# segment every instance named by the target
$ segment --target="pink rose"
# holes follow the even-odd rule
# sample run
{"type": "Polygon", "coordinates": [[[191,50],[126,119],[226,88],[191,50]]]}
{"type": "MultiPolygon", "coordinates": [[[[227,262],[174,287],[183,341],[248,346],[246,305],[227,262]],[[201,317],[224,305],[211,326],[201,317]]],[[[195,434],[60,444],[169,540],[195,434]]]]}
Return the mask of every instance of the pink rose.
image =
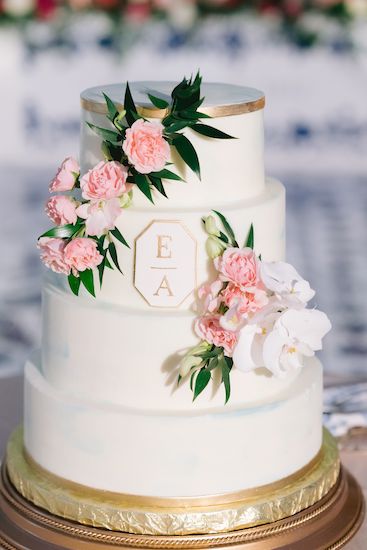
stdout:
{"type": "Polygon", "coordinates": [[[97,248],[97,244],[94,240],[87,238],[80,237],[72,240],[65,246],[64,255],[65,262],[76,276],[78,272],[84,271],[87,269],[92,269],[98,266],[102,262],[103,258],[97,248]]]}
{"type": "Polygon", "coordinates": [[[233,282],[243,290],[250,292],[258,285],[260,275],[259,272],[259,263],[254,251],[250,248],[245,248],[241,249],[237,248],[227,248],[224,252],[222,256],[217,257],[214,261],[215,267],[220,273],[220,279],[223,281],[233,282]]]}
{"type": "Polygon", "coordinates": [[[92,169],[87,172],[81,179],[80,184],[82,191],[82,196],[86,199],[92,199],[105,200],[118,197],[130,190],[131,186],[126,184],[126,182],[128,175],[128,169],[118,162],[114,161],[105,162],[101,161],[92,169]]]}
{"type": "Polygon", "coordinates": [[[78,163],[73,157],[69,157],[64,160],[59,169],[55,177],[50,184],[49,188],[50,192],[54,192],[67,191],[73,189],[76,179],[80,172],[80,168],[78,163]]]}
{"type": "Polygon", "coordinates": [[[41,252],[40,256],[42,261],[48,268],[57,273],[61,273],[69,275],[70,271],[70,267],[66,264],[64,256],[65,245],[65,241],[63,239],[59,238],[41,237],[39,240],[37,245],[41,252]]]}
{"type": "Polygon", "coordinates": [[[107,201],[93,201],[85,203],[79,206],[76,211],[78,216],[86,220],[85,226],[87,235],[95,236],[99,237],[110,230],[114,229],[116,220],[121,213],[122,209],[119,199],[114,198],[107,201]]]}
{"type": "Polygon", "coordinates": [[[53,222],[57,225],[71,224],[75,224],[77,220],[76,206],[76,202],[68,196],[64,195],[58,195],[52,197],[47,201],[45,210],[47,214],[53,222]]]}
{"type": "Polygon", "coordinates": [[[139,172],[143,174],[147,174],[151,172],[156,172],[163,169],[170,156],[170,148],[168,143],[163,136],[163,125],[159,122],[151,122],[139,119],[132,124],[131,128],[126,130],[126,137],[123,143],[123,149],[127,156],[129,161],[135,168],[139,172]]]}
{"type": "Polygon", "coordinates": [[[264,307],[268,302],[268,298],[266,293],[263,289],[256,288],[251,292],[247,292],[242,290],[233,283],[229,283],[221,294],[224,304],[230,308],[236,307],[236,312],[241,316],[246,316],[251,313],[254,313],[264,307]]]}
{"type": "Polygon", "coordinates": [[[220,324],[220,317],[215,315],[211,316],[203,316],[198,318],[195,324],[195,329],[198,336],[204,340],[219,347],[223,347],[227,356],[231,356],[234,348],[237,342],[237,334],[232,331],[224,329],[220,324]]]}

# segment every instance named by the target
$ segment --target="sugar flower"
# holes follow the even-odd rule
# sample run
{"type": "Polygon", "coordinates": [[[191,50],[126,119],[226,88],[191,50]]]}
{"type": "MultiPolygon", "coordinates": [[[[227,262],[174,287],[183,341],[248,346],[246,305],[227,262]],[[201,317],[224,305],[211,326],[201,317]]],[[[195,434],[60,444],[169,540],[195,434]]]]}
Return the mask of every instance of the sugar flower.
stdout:
{"type": "Polygon", "coordinates": [[[65,241],[60,238],[45,237],[41,237],[38,241],[37,245],[40,250],[40,256],[42,261],[48,268],[57,273],[61,273],[69,275],[70,271],[70,267],[65,261],[64,255],[65,245],[65,241]]]}
{"type": "Polygon", "coordinates": [[[77,216],[76,209],[78,203],[71,198],[65,195],[57,195],[52,197],[47,201],[45,209],[47,214],[54,223],[58,226],[68,224],[75,224],[77,220],[77,216]]]}
{"type": "Polygon", "coordinates": [[[73,157],[69,157],[64,160],[59,169],[56,175],[50,184],[49,188],[50,192],[63,192],[68,191],[73,189],[76,180],[80,172],[80,168],[78,163],[73,157]]]}
{"type": "Polygon", "coordinates": [[[98,266],[103,261],[103,257],[97,249],[97,244],[93,239],[79,237],[70,241],[66,246],[64,252],[64,258],[65,262],[77,277],[78,273],[87,269],[92,269],[98,266]]]}
{"type": "Polygon", "coordinates": [[[285,305],[292,307],[302,307],[313,297],[315,293],[311,288],[308,282],[302,278],[291,264],[282,261],[274,262],[269,262],[261,261],[261,278],[264,285],[269,291],[274,292],[278,299],[285,305]]]}
{"type": "Polygon", "coordinates": [[[133,123],[131,127],[126,130],[126,137],[123,143],[123,149],[127,156],[129,161],[135,168],[139,172],[143,174],[147,174],[151,172],[156,172],[163,169],[170,156],[170,148],[168,142],[164,139],[163,134],[164,126],[159,122],[154,122],[146,121],[142,119],[138,119],[133,123]]]}
{"type": "Polygon", "coordinates": [[[215,236],[214,235],[210,235],[206,241],[205,248],[206,246],[206,251],[209,257],[213,259],[218,257],[222,255],[223,251],[225,250],[225,246],[222,241],[215,236]]]}
{"type": "Polygon", "coordinates": [[[111,161],[105,162],[101,161],[93,168],[86,173],[81,179],[80,184],[83,198],[95,200],[106,200],[118,197],[130,190],[131,186],[126,183],[128,175],[128,169],[120,163],[115,161],[111,161]]]}
{"type": "Polygon", "coordinates": [[[222,256],[219,257],[214,260],[215,267],[219,272],[219,276],[222,281],[226,281],[234,283],[240,287],[243,291],[252,292],[258,286],[259,280],[259,262],[254,252],[251,248],[240,248],[230,247],[225,250],[222,256]]]}
{"type": "Polygon", "coordinates": [[[233,356],[236,367],[245,372],[264,365],[270,372],[279,377],[284,377],[288,371],[301,368],[304,356],[313,356],[315,352],[322,348],[322,339],[331,328],[330,320],[323,312],[311,309],[289,309],[282,313],[277,313],[264,317],[261,324],[249,324],[241,330],[233,356]]]}
{"type": "Polygon", "coordinates": [[[224,329],[220,324],[220,317],[217,315],[206,315],[198,318],[195,324],[195,330],[199,337],[206,341],[219,347],[223,347],[227,356],[231,356],[238,337],[234,332],[224,329]]]}
{"type": "Polygon", "coordinates": [[[76,211],[78,216],[86,220],[85,225],[85,229],[86,235],[99,237],[110,230],[114,229],[116,221],[122,211],[120,200],[116,198],[105,201],[93,201],[87,202],[79,206],[76,211]]]}
{"type": "Polygon", "coordinates": [[[210,284],[206,284],[201,286],[198,291],[198,295],[199,299],[204,301],[204,312],[208,312],[212,313],[219,307],[221,300],[218,295],[222,288],[223,284],[220,280],[216,280],[210,284]]]}

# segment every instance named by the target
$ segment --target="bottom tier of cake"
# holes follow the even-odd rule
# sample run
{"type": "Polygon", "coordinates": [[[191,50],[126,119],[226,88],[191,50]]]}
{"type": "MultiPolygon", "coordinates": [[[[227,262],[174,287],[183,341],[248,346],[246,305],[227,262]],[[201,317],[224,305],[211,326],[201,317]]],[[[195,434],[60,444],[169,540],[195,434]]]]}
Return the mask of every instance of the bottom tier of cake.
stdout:
{"type": "Polygon", "coordinates": [[[193,497],[229,493],[269,484],[293,474],[313,460],[322,446],[322,368],[320,362],[313,357],[302,370],[291,385],[282,392],[256,407],[222,407],[192,412],[182,411],[156,411],[128,408],[98,401],[79,399],[59,391],[48,383],[42,374],[37,360],[28,363],[25,372],[25,449],[34,461],[49,472],[67,480],[92,488],[124,494],[158,497],[193,497]]]}

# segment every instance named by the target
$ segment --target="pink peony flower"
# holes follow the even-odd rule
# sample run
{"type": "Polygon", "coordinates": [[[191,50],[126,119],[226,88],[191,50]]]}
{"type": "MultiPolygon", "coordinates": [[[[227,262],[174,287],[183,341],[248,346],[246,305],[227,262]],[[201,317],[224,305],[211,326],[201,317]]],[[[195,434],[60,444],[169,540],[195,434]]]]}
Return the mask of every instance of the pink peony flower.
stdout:
{"type": "Polygon", "coordinates": [[[138,119],[130,128],[126,130],[126,137],[123,143],[123,149],[127,156],[129,161],[135,168],[139,172],[143,174],[159,171],[163,169],[170,156],[170,148],[168,143],[163,136],[163,125],[159,122],[151,122],[138,119]]]}
{"type": "Polygon", "coordinates": [[[222,256],[215,258],[214,263],[216,268],[220,273],[220,279],[223,281],[233,282],[243,290],[248,292],[252,292],[259,282],[259,262],[254,252],[251,248],[245,248],[241,249],[237,248],[227,248],[224,252],[222,256]]]}
{"type": "Polygon", "coordinates": [[[76,211],[78,216],[86,220],[86,234],[99,237],[115,227],[115,223],[122,210],[119,199],[114,198],[107,201],[93,201],[85,203],[79,206],[76,211]]]}
{"type": "Polygon", "coordinates": [[[76,276],[78,272],[84,271],[87,269],[92,269],[98,266],[101,262],[104,259],[97,249],[97,244],[94,240],[87,238],[80,237],[72,240],[65,246],[64,255],[65,262],[76,276]]]}
{"type": "Polygon", "coordinates": [[[237,342],[237,335],[234,331],[226,330],[220,325],[220,316],[210,315],[212,316],[203,316],[198,318],[195,324],[195,329],[198,336],[204,340],[219,347],[223,347],[227,356],[231,356],[234,348],[237,342]]]}
{"type": "Polygon", "coordinates": [[[246,316],[251,313],[255,313],[264,307],[268,302],[268,298],[266,293],[263,289],[256,288],[251,292],[242,291],[238,286],[230,282],[221,294],[224,304],[230,308],[236,307],[237,315],[246,316]]]}
{"type": "Polygon", "coordinates": [[[41,237],[39,240],[37,245],[41,252],[40,256],[42,261],[48,268],[57,273],[61,273],[69,275],[70,271],[70,268],[65,261],[64,254],[65,246],[65,242],[62,238],[41,237]]]}
{"type": "Polygon", "coordinates": [[[64,160],[59,169],[55,177],[50,184],[49,188],[50,192],[70,191],[74,187],[77,175],[80,173],[80,168],[78,163],[73,157],[69,157],[64,160]]]}
{"type": "Polygon", "coordinates": [[[47,202],[45,210],[47,214],[53,222],[57,225],[71,224],[75,224],[77,220],[76,206],[77,206],[75,201],[69,197],[65,195],[59,195],[51,197],[47,202]]]}
{"type": "Polygon", "coordinates": [[[81,179],[80,184],[82,191],[82,196],[86,199],[108,200],[109,199],[118,197],[131,189],[131,185],[126,184],[128,173],[128,169],[118,162],[114,161],[105,162],[101,161],[92,169],[87,172],[81,179]]]}

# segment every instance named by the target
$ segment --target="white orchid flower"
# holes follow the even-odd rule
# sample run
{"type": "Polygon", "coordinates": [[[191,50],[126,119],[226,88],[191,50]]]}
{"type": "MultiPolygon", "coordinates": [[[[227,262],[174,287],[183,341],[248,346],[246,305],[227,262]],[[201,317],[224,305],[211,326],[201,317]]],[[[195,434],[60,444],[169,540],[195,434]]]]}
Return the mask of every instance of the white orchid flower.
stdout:
{"type": "Polygon", "coordinates": [[[303,367],[303,356],[313,356],[316,351],[322,349],[322,339],[331,328],[331,324],[326,314],[320,311],[307,309],[299,310],[294,310],[290,309],[281,314],[274,324],[273,329],[265,338],[262,351],[264,366],[277,376],[284,377],[288,371],[303,367]]]}
{"type": "Polygon", "coordinates": [[[233,354],[233,358],[235,367],[244,372],[248,372],[257,368],[264,366],[263,353],[263,347],[265,339],[269,333],[273,330],[274,324],[281,314],[270,307],[269,307],[255,315],[250,322],[241,328],[236,346],[233,354]]]}
{"type": "Polygon", "coordinates": [[[295,308],[302,307],[315,295],[314,291],[306,280],[303,279],[291,264],[284,262],[266,262],[262,261],[260,266],[261,272],[261,278],[265,286],[269,291],[274,292],[278,299],[286,306],[295,308]]]}
{"type": "Polygon", "coordinates": [[[288,310],[284,312],[269,312],[264,317],[259,316],[240,330],[237,344],[233,353],[234,366],[245,373],[264,366],[276,376],[284,377],[288,371],[303,367],[303,356],[313,356],[316,351],[322,349],[322,339],[331,328],[331,324],[328,318],[324,313],[317,310],[302,309],[304,310],[288,310]]]}
{"type": "Polygon", "coordinates": [[[241,329],[237,343],[233,353],[234,366],[243,372],[248,372],[257,368],[260,366],[255,360],[254,346],[255,342],[255,336],[262,330],[257,324],[247,324],[241,329]]]}

